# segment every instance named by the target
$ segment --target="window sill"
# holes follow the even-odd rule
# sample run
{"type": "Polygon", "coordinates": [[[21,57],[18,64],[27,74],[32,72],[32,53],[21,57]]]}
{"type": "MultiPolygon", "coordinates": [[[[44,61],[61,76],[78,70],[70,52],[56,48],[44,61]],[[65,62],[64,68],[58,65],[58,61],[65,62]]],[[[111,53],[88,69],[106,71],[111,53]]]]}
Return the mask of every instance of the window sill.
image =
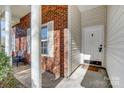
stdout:
{"type": "Polygon", "coordinates": [[[48,56],[47,54],[41,54],[41,56],[45,57],[49,57],[48,56]]]}

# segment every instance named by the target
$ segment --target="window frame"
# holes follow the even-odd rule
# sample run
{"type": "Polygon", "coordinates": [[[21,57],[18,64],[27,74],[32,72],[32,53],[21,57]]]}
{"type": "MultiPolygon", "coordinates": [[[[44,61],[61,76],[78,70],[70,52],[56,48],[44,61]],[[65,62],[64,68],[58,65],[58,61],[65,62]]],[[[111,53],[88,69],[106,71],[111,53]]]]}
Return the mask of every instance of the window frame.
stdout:
{"type": "Polygon", "coordinates": [[[16,41],[15,32],[15,28],[11,29],[12,41],[12,51],[16,51],[16,41]]]}
{"type": "MultiPolygon", "coordinates": [[[[40,50],[41,53],[40,52],[41,56],[43,56],[43,57],[46,56],[46,57],[54,57],[54,20],[52,20],[45,23],[44,23],[40,25],[40,30],[42,27],[47,26],[48,29],[47,39],[48,39],[47,48],[48,49],[48,54],[42,54],[42,51],[40,50]],[[51,35],[50,35],[52,30],[52,42],[51,42],[51,35]],[[52,46],[50,46],[52,44],[52,46]],[[51,50],[49,51],[49,49],[51,50]],[[51,48],[51,49],[50,49],[51,48]]],[[[41,38],[40,38],[40,45],[41,45],[41,38]]],[[[41,46],[40,46],[41,47],[41,46]]],[[[40,49],[41,49],[41,48],[40,49]]]]}
{"type": "MultiPolygon", "coordinates": [[[[49,31],[48,28],[48,24],[46,23],[47,24],[43,24],[40,29],[41,29],[40,34],[40,46],[42,42],[47,42],[47,47],[42,47],[41,45],[41,55],[44,56],[48,56],[49,55],[48,50],[48,39],[49,41],[48,36],[49,31]],[[41,35],[42,33],[42,28],[45,27],[47,28],[47,38],[46,39],[42,39],[41,35]],[[42,49],[45,49],[43,48],[47,48],[47,54],[43,53],[42,54],[42,49]]],[[[43,44],[43,46],[44,46],[44,45],[43,44]]]]}
{"type": "Polygon", "coordinates": [[[30,54],[31,54],[31,28],[28,28],[27,31],[27,53],[30,54]]]}

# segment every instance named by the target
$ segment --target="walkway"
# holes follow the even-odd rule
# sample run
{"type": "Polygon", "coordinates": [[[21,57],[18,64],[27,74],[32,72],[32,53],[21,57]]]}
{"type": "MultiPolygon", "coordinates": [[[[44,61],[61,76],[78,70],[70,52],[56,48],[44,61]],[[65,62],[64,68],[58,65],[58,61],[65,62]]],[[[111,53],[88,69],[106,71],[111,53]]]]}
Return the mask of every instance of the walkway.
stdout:
{"type": "Polygon", "coordinates": [[[81,83],[85,75],[88,68],[88,66],[85,66],[84,68],[81,66],[79,66],[75,72],[68,78],[64,78],[56,87],[57,88],[85,88],[81,86],[81,83]]]}

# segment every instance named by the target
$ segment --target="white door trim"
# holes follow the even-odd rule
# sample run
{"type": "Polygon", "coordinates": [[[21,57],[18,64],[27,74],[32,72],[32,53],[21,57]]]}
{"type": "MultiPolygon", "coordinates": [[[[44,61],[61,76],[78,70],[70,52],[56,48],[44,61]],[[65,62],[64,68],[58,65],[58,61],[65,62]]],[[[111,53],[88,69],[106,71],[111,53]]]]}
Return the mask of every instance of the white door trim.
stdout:
{"type": "MultiPolygon", "coordinates": [[[[101,60],[102,62],[102,66],[104,66],[104,55],[105,47],[103,46],[105,46],[104,33],[105,32],[104,25],[96,25],[92,26],[84,27],[82,29],[82,38],[83,36],[82,40],[84,41],[81,42],[82,44],[84,55],[84,60],[85,60],[85,52],[86,54],[85,48],[86,50],[85,44],[86,40],[85,42],[85,30],[88,29],[94,29],[95,28],[102,29],[102,34],[101,32],[102,36],[101,34],[102,38],[102,45],[103,43],[102,51],[102,55],[100,56],[102,56],[101,60]]],[[[90,57],[88,56],[86,56],[86,57],[90,57]]]]}

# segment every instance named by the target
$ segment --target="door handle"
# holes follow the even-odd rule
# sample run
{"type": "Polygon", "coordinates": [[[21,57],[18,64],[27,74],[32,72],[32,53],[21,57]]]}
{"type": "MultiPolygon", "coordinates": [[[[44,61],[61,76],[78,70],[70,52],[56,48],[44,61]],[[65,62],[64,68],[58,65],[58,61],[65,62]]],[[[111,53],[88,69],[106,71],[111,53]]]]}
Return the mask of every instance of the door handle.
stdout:
{"type": "Polygon", "coordinates": [[[98,47],[100,53],[101,51],[102,53],[102,45],[101,43],[99,49],[98,47]]]}

